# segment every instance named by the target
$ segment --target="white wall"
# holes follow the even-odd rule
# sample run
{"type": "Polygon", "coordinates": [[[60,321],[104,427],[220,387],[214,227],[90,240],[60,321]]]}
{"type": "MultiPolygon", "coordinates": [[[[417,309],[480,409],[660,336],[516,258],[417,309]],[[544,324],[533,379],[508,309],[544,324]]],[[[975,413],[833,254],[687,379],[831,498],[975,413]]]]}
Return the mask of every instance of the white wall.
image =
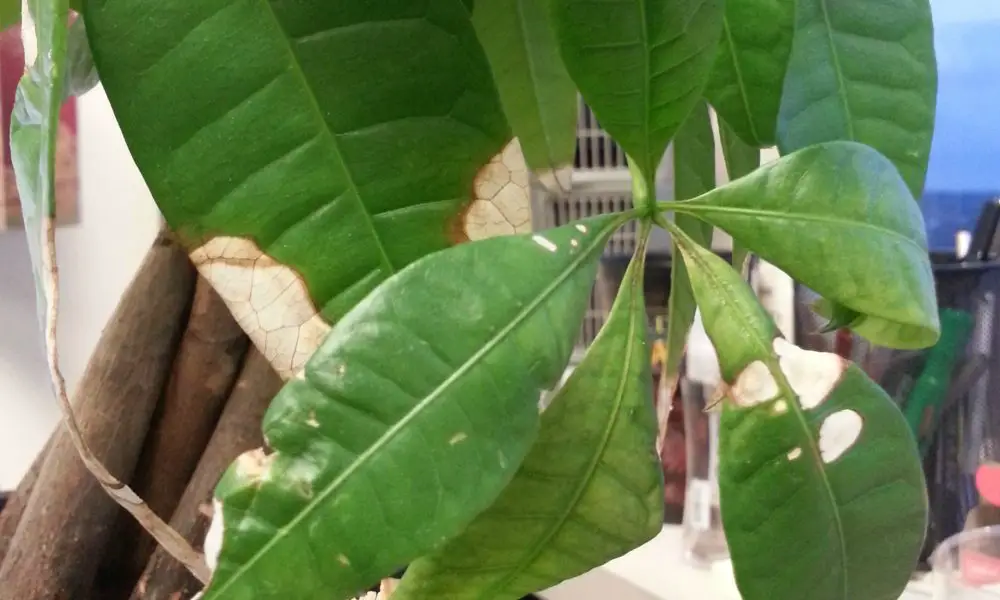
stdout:
{"type": "MultiPolygon", "coordinates": [[[[60,330],[61,364],[71,389],[75,386],[107,320],[157,231],[160,216],[129,154],[103,90],[99,88],[78,99],[78,148],[81,183],[80,224],[61,228],[56,236],[62,285],[60,330]]],[[[15,486],[58,420],[58,407],[50,391],[35,310],[34,289],[25,239],[22,230],[0,232],[0,490],[15,486]]]]}

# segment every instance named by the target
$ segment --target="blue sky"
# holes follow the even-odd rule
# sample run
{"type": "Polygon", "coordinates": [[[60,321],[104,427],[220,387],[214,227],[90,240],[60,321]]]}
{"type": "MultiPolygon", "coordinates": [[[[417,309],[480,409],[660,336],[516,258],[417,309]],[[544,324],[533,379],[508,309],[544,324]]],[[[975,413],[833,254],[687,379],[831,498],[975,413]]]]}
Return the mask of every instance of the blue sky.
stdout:
{"type": "Polygon", "coordinates": [[[927,183],[927,192],[1000,192],[1000,0],[932,0],[936,31],[936,47],[939,75],[939,86],[936,128],[927,183]]]}

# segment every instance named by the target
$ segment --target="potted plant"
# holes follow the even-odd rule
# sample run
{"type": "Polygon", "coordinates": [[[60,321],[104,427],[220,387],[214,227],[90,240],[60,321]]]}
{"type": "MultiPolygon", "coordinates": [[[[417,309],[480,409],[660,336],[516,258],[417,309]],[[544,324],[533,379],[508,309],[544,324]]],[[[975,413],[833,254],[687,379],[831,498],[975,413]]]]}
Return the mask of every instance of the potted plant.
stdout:
{"type": "Polygon", "coordinates": [[[350,598],[408,565],[393,600],[521,597],[597,567],[652,538],[661,528],[663,499],[642,290],[645,242],[655,226],[669,230],[675,251],[664,385],[676,385],[677,369],[696,305],[717,351],[724,380],[720,474],[723,517],[738,585],[745,600],[808,598],[870,600],[898,597],[912,571],[923,539],[927,507],[918,454],[905,421],[887,396],[856,367],[831,354],[804,351],[781,337],[739,273],[748,252],[757,254],[820,294],[832,327],[847,327],[881,345],[913,349],[935,343],[939,325],[919,199],[933,130],[936,79],[929,2],[793,0],[324,0],[86,0],[81,8],[86,31],[67,32],[67,0],[31,1],[37,54],[21,83],[12,134],[19,183],[40,281],[49,333],[53,328],[52,116],[93,62],[135,160],[177,241],[285,383],[262,420],[265,446],[237,457],[216,487],[203,567],[199,554],[91,461],[109,491],[208,583],[203,599],[350,598]],[[570,182],[577,92],[629,157],[635,207],[544,231],[530,232],[530,186],[560,193],[570,182]],[[603,330],[543,413],[538,395],[558,382],[570,356],[602,250],[611,234],[631,219],[640,221],[640,241],[603,330]],[[656,199],[652,174],[673,142],[678,201],[656,199]],[[714,189],[714,147],[708,106],[717,112],[731,182],[714,189]],[[733,266],[705,248],[715,226],[733,236],[733,266]],[[759,166],[759,149],[777,145],[782,158],[759,166]]]}

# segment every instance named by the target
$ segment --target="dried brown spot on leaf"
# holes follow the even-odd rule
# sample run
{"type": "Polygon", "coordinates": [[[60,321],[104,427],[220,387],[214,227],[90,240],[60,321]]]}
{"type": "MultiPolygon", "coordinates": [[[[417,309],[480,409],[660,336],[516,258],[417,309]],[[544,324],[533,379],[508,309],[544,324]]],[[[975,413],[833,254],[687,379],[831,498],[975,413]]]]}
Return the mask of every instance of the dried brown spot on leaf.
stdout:
{"type": "Polygon", "coordinates": [[[198,270],[212,285],[223,299],[238,322],[283,379],[288,379],[301,369],[329,332],[330,326],[317,311],[302,277],[289,267],[278,262],[266,254],[251,240],[235,237],[215,237],[193,251],[190,256],[198,270]]]}
{"type": "Polygon", "coordinates": [[[514,138],[478,172],[474,182],[474,199],[461,214],[456,234],[470,241],[503,235],[531,232],[531,216],[529,174],[518,139],[514,138]]]}

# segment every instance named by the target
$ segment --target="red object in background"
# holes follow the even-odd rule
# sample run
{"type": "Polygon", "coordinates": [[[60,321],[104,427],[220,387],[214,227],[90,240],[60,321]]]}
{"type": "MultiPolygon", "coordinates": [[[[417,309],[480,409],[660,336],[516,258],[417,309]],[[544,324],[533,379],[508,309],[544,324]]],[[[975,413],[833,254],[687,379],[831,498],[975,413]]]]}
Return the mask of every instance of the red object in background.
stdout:
{"type": "MultiPolygon", "coordinates": [[[[0,105],[2,117],[0,124],[3,134],[3,158],[0,179],[0,230],[21,225],[20,202],[16,185],[11,157],[10,134],[11,117],[16,97],[16,88],[25,69],[20,27],[14,26],[0,32],[0,105]]],[[[79,183],[77,159],[77,115],[75,98],[70,98],[62,105],[57,143],[56,172],[56,201],[57,223],[64,224],[76,222],[78,215],[78,195],[79,183]]]]}

